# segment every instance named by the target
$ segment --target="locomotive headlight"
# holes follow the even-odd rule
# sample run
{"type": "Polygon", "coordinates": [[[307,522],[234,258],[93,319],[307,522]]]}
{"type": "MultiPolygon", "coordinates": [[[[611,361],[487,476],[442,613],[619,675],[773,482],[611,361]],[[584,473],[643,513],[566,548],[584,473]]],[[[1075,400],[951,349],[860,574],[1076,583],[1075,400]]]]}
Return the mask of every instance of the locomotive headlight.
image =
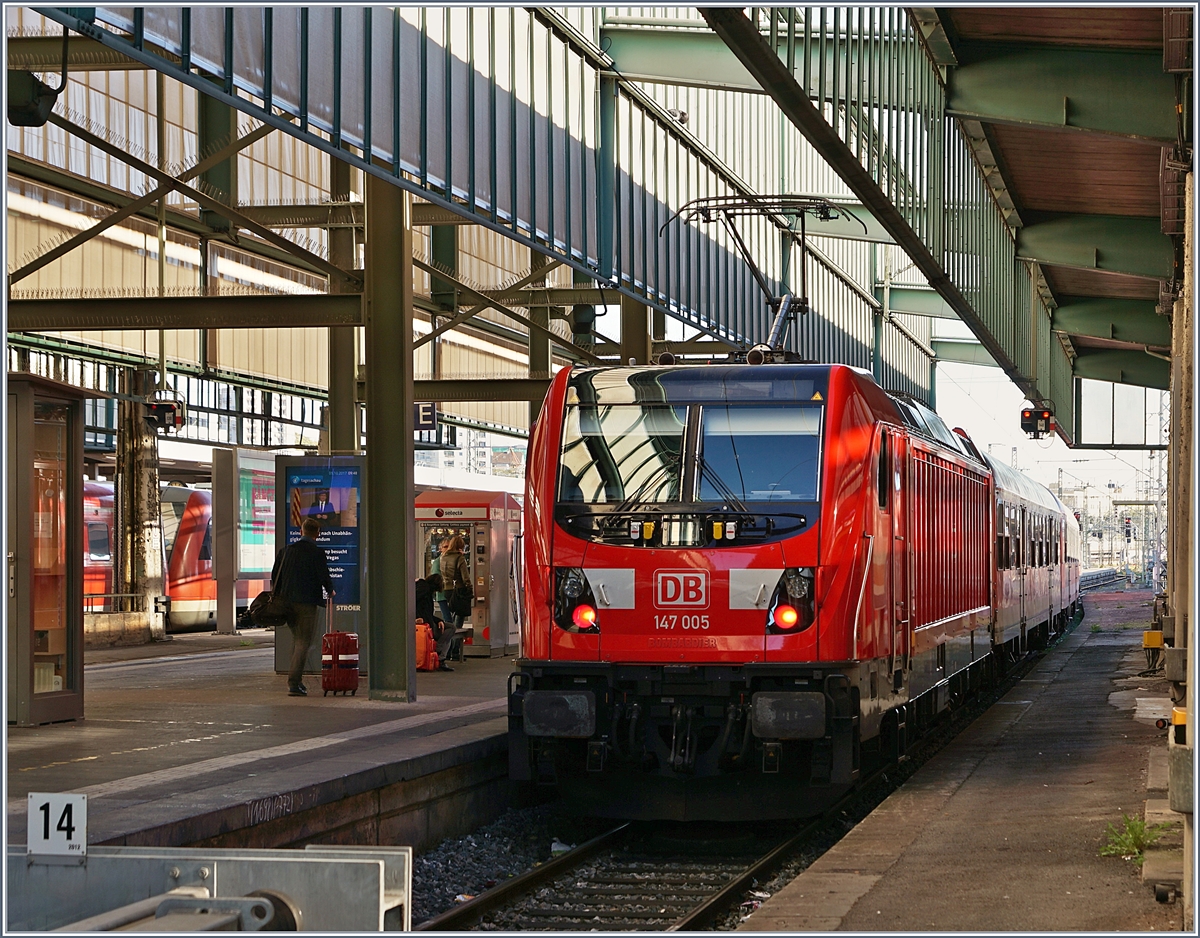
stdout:
{"type": "Polygon", "coordinates": [[[598,632],[599,624],[597,620],[596,601],[583,570],[577,567],[560,567],[555,570],[557,582],[554,605],[554,621],[559,627],[571,632],[598,632]]]}
{"type": "Polygon", "coordinates": [[[815,618],[814,595],[815,569],[810,567],[799,568],[791,567],[784,570],[775,589],[767,615],[767,630],[769,634],[788,634],[803,631],[813,624],[815,618]]]}
{"type": "Polygon", "coordinates": [[[560,589],[563,597],[569,600],[579,599],[583,595],[585,588],[585,581],[578,568],[569,568],[561,572],[560,589]]]}
{"type": "Polygon", "coordinates": [[[802,602],[810,599],[812,595],[813,580],[815,572],[812,568],[787,568],[784,572],[784,582],[787,593],[790,599],[796,602],[802,602]]]}

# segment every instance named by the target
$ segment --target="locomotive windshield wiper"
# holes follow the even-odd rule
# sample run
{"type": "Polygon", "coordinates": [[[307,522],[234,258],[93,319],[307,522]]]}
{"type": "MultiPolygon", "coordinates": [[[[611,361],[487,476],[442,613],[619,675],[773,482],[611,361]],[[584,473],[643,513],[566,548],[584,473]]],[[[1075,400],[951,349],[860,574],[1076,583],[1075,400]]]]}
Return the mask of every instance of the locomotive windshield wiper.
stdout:
{"type": "Polygon", "coordinates": [[[678,471],[681,457],[677,454],[670,458],[665,458],[656,469],[651,472],[638,488],[607,513],[614,516],[613,520],[630,510],[649,489],[652,485],[657,484],[668,471],[678,471]]]}
{"type": "Polygon", "coordinates": [[[707,477],[723,500],[731,503],[736,510],[748,515],[753,514],[745,504],[733,491],[728,485],[717,473],[706,460],[702,454],[696,453],[696,463],[702,477],[707,477]]]}

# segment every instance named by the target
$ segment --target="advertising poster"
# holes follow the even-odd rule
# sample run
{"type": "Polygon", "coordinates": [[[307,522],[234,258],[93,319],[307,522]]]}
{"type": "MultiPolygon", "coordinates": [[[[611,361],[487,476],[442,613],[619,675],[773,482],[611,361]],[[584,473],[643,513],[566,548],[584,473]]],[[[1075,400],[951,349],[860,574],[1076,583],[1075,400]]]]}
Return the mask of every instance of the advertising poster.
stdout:
{"type": "Polygon", "coordinates": [[[325,551],[336,595],[334,600],[339,611],[359,611],[361,607],[360,586],[360,515],[362,487],[360,465],[321,465],[290,466],[285,469],[286,488],[286,542],[290,544],[301,538],[301,523],[310,517],[320,522],[321,530],[317,542],[325,551]]]}
{"type": "Polygon", "coordinates": [[[274,562],[276,513],[275,491],[276,483],[274,457],[238,450],[237,463],[239,493],[238,540],[239,578],[269,577],[274,562]]]}

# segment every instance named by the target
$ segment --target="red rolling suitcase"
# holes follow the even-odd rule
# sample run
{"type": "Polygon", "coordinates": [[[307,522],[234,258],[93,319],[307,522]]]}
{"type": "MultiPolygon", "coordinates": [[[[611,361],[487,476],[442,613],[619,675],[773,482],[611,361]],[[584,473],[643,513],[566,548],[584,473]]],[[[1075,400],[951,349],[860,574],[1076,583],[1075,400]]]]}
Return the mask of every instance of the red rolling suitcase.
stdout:
{"type": "Polygon", "coordinates": [[[323,696],[331,692],[356,694],[359,681],[359,647],[357,633],[334,631],[332,627],[334,610],[333,598],[330,596],[327,607],[327,631],[322,637],[322,659],[321,672],[323,696]]]}
{"type": "Polygon", "coordinates": [[[438,669],[440,662],[435,647],[431,626],[418,618],[416,625],[415,656],[416,660],[415,669],[419,671],[434,671],[438,669]]]}

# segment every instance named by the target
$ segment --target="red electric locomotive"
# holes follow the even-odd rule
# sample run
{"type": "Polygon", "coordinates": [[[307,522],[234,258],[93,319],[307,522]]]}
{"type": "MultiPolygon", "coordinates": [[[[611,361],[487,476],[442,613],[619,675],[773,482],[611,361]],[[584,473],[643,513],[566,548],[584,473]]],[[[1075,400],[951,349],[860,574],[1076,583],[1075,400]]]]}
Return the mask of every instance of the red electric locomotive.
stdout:
{"type": "Polygon", "coordinates": [[[903,753],[908,733],[972,690],[996,666],[1063,625],[1078,596],[1079,532],[1074,519],[1047,490],[1010,469],[992,465],[961,432],[953,432],[925,406],[883,391],[867,373],[844,365],[779,364],[571,369],[556,375],[531,438],[527,472],[522,652],[510,682],[510,775],[558,786],[568,804],[595,816],[728,820],[800,817],[818,813],[855,783],[865,765],[903,753]]]}

